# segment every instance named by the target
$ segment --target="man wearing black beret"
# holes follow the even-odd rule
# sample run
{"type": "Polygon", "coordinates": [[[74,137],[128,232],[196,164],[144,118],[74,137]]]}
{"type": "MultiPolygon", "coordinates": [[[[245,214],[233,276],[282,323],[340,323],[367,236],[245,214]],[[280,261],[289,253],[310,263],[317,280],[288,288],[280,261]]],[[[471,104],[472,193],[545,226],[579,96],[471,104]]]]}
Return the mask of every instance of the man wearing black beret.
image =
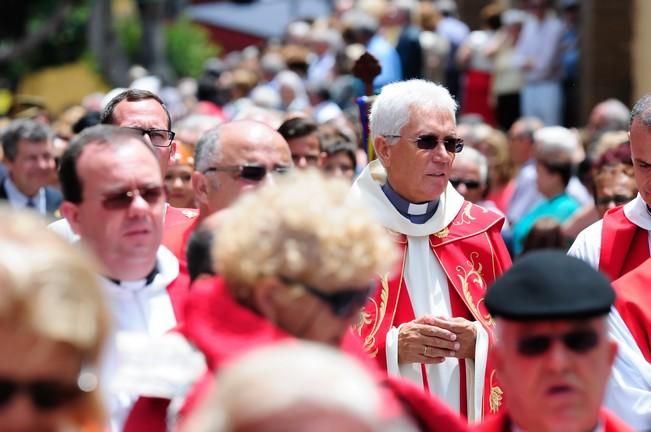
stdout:
{"type": "Polygon", "coordinates": [[[583,261],[555,251],[539,251],[526,255],[521,259],[489,288],[485,299],[486,307],[496,320],[496,370],[504,391],[507,410],[486,420],[477,430],[483,432],[512,431],[545,432],[559,431],[568,432],[607,432],[632,430],[612,415],[601,409],[602,399],[617,349],[616,343],[608,338],[607,316],[615,298],[614,291],[606,278],[583,261]]]}

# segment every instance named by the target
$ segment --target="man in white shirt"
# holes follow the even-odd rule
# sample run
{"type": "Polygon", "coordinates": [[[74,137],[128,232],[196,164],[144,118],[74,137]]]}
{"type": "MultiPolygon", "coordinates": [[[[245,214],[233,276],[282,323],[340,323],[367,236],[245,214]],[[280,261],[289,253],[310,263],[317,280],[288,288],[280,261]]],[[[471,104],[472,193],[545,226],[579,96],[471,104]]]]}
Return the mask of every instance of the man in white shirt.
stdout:
{"type": "Polygon", "coordinates": [[[138,134],[126,129],[102,125],[87,129],[74,139],[62,157],[59,175],[65,200],[61,206],[61,211],[73,230],[81,237],[81,242],[97,257],[102,269],[102,280],[112,315],[114,335],[109,343],[107,361],[102,375],[108,396],[107,400],[112,430],[121,430],[121,425],[137,395],[116,387],[120,370],[131,365],[123,361],[125,355],[121,347],[121,341],[133,334],[160,336],[172,329],[181,318],[182,302],[188,287],[187,275],[179,272],[179,263],[172,253],[160,245],[163,227],[165,200],[161,170],[153,147],[138,134]]]}
{"type": "Polygon", "coordinates": [[[2,145],[7,172],[4,178],[0,178],[0,199],[7,200],[13,208],[28,208],[43,215],[52,215],[58,208],[61,202],[61,193],[55,189],[47,186],[50,175],[56,170],[52,144],[52,133],[46,125],[30,119],[21,119],[11,122],[6,128],[2,136],[2,145]]]}
{"type": "MultiPolygon", "coordinates": [[[[641,98],[632,109],[629,135],[634,174],[639,193],[633,200],[624,205],[607,211],[602,219],[587,228],[580,233],[568,253],[587,262],[604,273],[613,281],[617,280],[637,270],[651,255],[651,155],[651,92],[641,98]]],[[[619,342],[621,348],[615,363],[604,404],[635,428],[646,429],[651,425],[651,364],[644,357],[631,332],[635,325],[630,315],[619,309],[619,301],[609,317],[611,335],[619,342]]],[[[648,303],[642,303],[649,295],[643,295],[632,301],[646,315],[649,310],[648,303]]]]}

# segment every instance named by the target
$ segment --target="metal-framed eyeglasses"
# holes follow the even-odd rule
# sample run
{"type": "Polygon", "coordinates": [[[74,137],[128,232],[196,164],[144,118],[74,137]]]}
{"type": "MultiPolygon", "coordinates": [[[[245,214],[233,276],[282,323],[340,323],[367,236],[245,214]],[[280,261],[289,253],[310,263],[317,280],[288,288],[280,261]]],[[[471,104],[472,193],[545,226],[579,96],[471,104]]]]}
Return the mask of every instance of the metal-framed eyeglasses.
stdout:
{"type": "Polygon", "coordinates": [[[131,126],[129,127],[124,127],[125,129],[129,129],[134,131],[138,133],[143,136],[148,135],[153,146],[165,148],[170,146],[175,136],[175,132],[170,130],[151,128],[143,128],[131,126]]]}

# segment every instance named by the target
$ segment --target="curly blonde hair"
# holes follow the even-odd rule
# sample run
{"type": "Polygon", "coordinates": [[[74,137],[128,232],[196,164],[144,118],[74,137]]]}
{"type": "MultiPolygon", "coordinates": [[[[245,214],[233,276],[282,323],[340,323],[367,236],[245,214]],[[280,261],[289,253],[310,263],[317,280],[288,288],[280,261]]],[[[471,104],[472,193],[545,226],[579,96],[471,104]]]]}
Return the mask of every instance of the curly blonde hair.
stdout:
{"type": "MultiPolygon", "coordinates": [[[[0,261],[0,324],[15,331],[32,333],[45,340],[71,345],[78,353],[84,367],[92,368],[98,364],[102,347],[108,334],[109,320],[97,276],[96,267],[83,252],[46,228],[43,221],[30,214],[0,206],[0,261]]],[[[88,419],[99,421],[104,417],[97,391],[90,391],[82,404],[83,408],[79,414],[80,420],[84,421],[88,419]]]]}
{"type": "Polygon", "coordinates": [[[349,184],[341,180],[323,178],[321,174],[313,170],[305,172],[295,172],[283,178],[281,184],[264,186],[253,193],[244,196],[224,214],[213,251],[216,269],[229,285],[251,287],[261,278],[279,276],[331,291],[364,285],[379,274],[389,271],[395,256],[394,245],[388,233],[364,208],[348,199],[349,184]]]}

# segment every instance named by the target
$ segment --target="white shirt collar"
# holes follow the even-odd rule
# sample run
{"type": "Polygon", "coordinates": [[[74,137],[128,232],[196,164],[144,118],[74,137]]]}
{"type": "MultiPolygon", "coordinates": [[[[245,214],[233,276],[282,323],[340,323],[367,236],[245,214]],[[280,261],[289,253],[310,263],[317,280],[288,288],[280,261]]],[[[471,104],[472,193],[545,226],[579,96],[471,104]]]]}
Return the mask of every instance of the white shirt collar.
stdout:
{"type": "Polygon", "coordinates": [[[148,288],[165,288],[179,276],[179,263],[176,257],[165,246],[159,246],[156,257],[156,263],[158,272],[153,279],[150,284],[146,284],[146,279],[142,279],[131,281],[121,281],[117,283],[110,279],[102,277],[105,286],[110,292],[123,293],[138,291],[148,288]]]}
{"type": "Polygon", "coordinates": [[[7,193],[7,198],[14,208],[26,208],[28,201],[30,198],[34,201],[37,211],[42,214],[46,214],[45,190],[43,187],[38,190],[34,197],[29,197],[21,192],[13,182],[8,174],[5,178],[5,189],[7,193]]]}
{"type": "Polygon", "coordinates": [[[648,231],[651,231],[651,215],[648,213],[646,204],[639,193],[633,200],[628,203],[624,205],[624,213],[627,218],[633,223],[638,226],[648,231]]]}

